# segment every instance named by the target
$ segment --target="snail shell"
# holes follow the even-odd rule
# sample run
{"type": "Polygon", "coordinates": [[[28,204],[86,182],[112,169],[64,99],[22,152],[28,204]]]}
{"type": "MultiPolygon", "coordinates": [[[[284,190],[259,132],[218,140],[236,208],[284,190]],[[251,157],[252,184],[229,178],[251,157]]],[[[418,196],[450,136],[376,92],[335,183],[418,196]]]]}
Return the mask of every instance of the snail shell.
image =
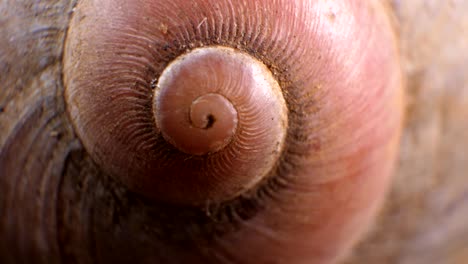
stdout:
{"type": "Polygon", "coordinates": [[[187,224],[173,244],[163,245],[159,236],[153,237],[153,251],[144,253],[159,261],[231,262],[282,263],[331,263],[343,257],[358,238],[366,231],[385,195],[396,154],[401,125],[402,107],[401,76],[393,31],[379,1],[285,1],[174,1],[84,0],[78,4],[68,33],[64,59],[65,100],[75,131],[89,154],[103,172],[147,201],[149,207],[161,208],[172,207],[168,221],[187,224]],[[179,248],[181,241],[189,242],[189,251],[166,258],[165,250],[179,248]],[[205,213],[206,217],[191,221],[179,212],[205,213]],[[218,208],[214,214],[205,208],[218,208]]]}

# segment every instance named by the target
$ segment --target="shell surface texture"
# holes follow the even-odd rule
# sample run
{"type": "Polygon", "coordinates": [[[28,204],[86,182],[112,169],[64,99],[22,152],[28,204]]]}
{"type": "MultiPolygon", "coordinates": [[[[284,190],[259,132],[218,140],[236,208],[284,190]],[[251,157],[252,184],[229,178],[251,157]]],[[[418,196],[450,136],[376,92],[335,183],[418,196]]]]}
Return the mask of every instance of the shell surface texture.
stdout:
{"type": "Polygon", "coordinates": [[[342,260],[369,229],[385,198],[398,152],[403,112],[402,78],[396,38],[391,21],[381,1],[269,0],[206,1],[202,0],[82,0],[48,9],[53,17],[55,12],[69,15],[61,17],[69,25],[57,31],[64,43],[48,57],[29,69],[59,76],[61,81],[36,92],[20,100],[32,103],[33,110],[24,113],[18,125],[4,128],[16,132],[0,139],[0,191],[0,212],[13,212],[0,222],[0,259],[14,263],[28,260],[87,263],[286,263],[332,264],[342,260]],[[14,241],[16,252],[5,252],[7,241],[14,241]],[[39,159],[33,160],[25,152],[42,152],[39,159]],[[45,95],[41,101],[33,99],[34,95],[45,95]],[[40,203],[29,211],[23,209],[40,203]]]}

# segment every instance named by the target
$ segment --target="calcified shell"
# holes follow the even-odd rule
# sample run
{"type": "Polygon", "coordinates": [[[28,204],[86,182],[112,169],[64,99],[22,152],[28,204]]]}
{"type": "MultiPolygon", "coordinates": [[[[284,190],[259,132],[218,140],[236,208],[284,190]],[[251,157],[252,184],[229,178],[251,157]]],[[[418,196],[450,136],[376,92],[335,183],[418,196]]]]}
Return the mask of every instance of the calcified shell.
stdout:
{"type": "MultiPolygon", "coordinates": [[[[234,205],[230,215],[236,228],[226,227],[227,223],[205,220],[206,233],[189,230],[182,235],[190,242],[191,250],[170,259],[176,263],[185,260],[217,263],[222,261],[268,263],[329,263],[344,255],[372,219],[385,194],[395,157],[401,121],[401,81],[394,38],[390,24],[379,1],[326,0],[276,1],[214,1],[86,0],[79,3],[68,37],[65,55],[65,77],[67,106],[78,135],[91,156],[104,171],[136,192],[157,200],[198,205],[212,200],[234,205]],[[212,147],[189,145],[159,114],[165,111],[164,89],[173,90],[164,76],[184,56],[191,56],[202,50],[217,50],[241,55],[261,70],[268,85],[254,83],[251,87],[268,87],[265,98],[256,96],[244,107],[275,118],[259,139],[249,139],[242,104],[228,92],[211,88],[191,96],[183,108],[182,120],[193,127],[210,128],[210,119],[203,110],[201,121],[193,121],[190,115],[193,103],[197,109],[198,99],[218,94],[231,123],[212,147]],[[256,205],[246,210],[246,205],[256,205]]],[[[166,260],[164,251],[169,245],[147,253],[157,260],[166,260]]],[[[241,77],[246,67],[235,66],[232,75],[241,77]]],[[[219,64],[219,73],[229,71],[219,64]]]]}
{"type": "MultiPolygon", "coordinates": [[[[195,161],[176,162],[152,173],[154,178],[167,176],[177,180],[173,187],[156,180],[154,186],[147,188],[149,197],[160,186],[165,187],[159,193],[165,192],[163,198],[191,203],[226,200],[251,187],[269,173],[274,167],[283,145],[287,127],[286,106],[278,84],[266,67],[255,59],[241,52],[219,46],[198,49],[182,56],[165,69],[159,78],[155,92],[153,109],[157,126],[166,140],[184,153],[195,155],[209,154],[203,157],[193,157],[187,158],[195,161]],[[197,194],[190,195],[194,189],[199,190],[197,194]],[[180,187],[184,184],[190,188],[180,187]],[[180,192],[180,197],[175,196],[180,192]]],[[[169,162],[163,161],[165,154],[161,153],[157,161],[160,167],[169,162]]]]}

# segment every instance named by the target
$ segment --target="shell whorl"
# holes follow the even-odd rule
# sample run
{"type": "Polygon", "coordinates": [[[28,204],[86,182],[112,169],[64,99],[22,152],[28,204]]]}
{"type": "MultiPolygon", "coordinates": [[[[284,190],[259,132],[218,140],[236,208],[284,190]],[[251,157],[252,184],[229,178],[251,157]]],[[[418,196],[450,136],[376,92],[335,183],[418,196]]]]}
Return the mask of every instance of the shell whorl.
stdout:
{"type": "Polygon", "coordinates": [[[332,1],[309,0],[291,1],[206,1],[108,0],[102,1],[82,0],[69,31],[64,59],[67,109],[76,131],[88,153],[103,171],[133,191],[151,199],[169,203],[199,206],[206,203],[230,203],[242,198],[261,205],[251,218],[238,224],[236,232],[225,234],[211,243],[208,251],[234,257],[234,263],[256,258],[261,262],[314,260],[318,263],[327,263],[340,257],[366,229],[382,202],[389,183],[398,145],[402,115],[402,84],[395,38],[390,22],[380,1],[332,1]],[[258,255],[258,246],[282,253],[274,256],[258,255]]]}
{"type": "Polygon", "coordinates": [[[177,149],[197,159],[202,166],[210,166],[206,168],[183,168],[183,164],[178,163],[173,167],[168,167],[159,173],[178,178],[180,182],[172,188],[167,186],[168,192],[165,196],[170,197],[172,193],[177,193],[177,188],[192,178],[197,178],[197,182],[190,182],[190,188],[203,189],[198,198],[183,192],[180,197],[172,197],[172,201],[177,200],[187,203],[202,203],[206,201],[221,201],[230,199],[249,189],[270,173],[276,162],[283,146],[287,127],[287,110],[279,85],[265,65],[248,55],[230,48],[216,46],[196,49],[179,57],[168,66],[159,77],[155,90],[153,111],[156,118],[156,126],[163,138],[177,149]]]}

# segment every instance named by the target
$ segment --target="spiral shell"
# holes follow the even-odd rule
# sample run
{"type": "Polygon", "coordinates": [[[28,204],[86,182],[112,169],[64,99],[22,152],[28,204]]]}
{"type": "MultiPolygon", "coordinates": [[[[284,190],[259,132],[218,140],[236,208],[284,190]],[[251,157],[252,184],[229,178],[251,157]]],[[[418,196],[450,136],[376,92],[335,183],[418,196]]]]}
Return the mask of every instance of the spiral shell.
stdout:
{"type": "MultiPolygon", "coordinates": [[[[310,0],[246,1],[216,1],[84,0],[77,6],[67,39],[64,61],[67,109],[77,134],[91,157],[105,173],[134,192],[157,202],[198,208],[214,205],[233,209],[234,231],[213,232],[206,241],[191,232],[185,233],[196,249],[203,240],[203,250],[187,255],[217,263],[221,261],[271,263],[328,263],[342,257],[366,228],[382,201],[388,185],[395,157],[401,125],[402,107],[401,76],[393,31],[379,1],[318,1],[310,0]],[[259,253],[259,247],[264,252],[282,252],[272,255],[259,253]],[[254,205],[251,211],[245,205],[254,205]]],[[[216,226],[223,224],[204,219],[206,230],[217,230],[216,226]]]]}

